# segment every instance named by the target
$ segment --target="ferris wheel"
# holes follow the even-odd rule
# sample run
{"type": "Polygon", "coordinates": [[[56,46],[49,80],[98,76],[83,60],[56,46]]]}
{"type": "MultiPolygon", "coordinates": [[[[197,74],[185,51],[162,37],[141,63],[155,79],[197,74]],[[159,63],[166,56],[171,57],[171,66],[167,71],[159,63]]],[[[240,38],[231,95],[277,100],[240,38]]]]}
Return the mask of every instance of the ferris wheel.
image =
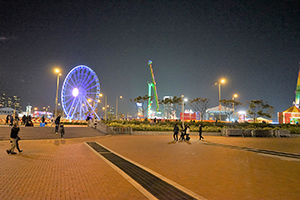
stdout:
{"type": "Polygon", "coordinates": [[[71,70],[66,77],[63,83],[61,94],[62,107],[68,119],[84,120],[89,115],[95,115],[99,119],[100,119],[96,112],[98,102],[100,93],[100,83],[98,78],[96,74],[92,69],[87,66],[83,65],[78,65],[71,70]]]}

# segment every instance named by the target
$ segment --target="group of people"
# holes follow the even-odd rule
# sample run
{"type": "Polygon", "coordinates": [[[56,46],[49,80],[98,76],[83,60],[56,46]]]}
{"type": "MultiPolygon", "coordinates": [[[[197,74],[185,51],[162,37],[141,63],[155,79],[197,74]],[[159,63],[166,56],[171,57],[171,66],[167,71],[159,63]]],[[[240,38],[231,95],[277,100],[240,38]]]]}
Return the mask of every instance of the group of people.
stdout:
{"type": "Polygon", "coordinates": [[[17,114],[13,115],[7,115],[6,118],[5,124],[11,126],[12,128],[14,121],[17,123],[19,122],[19,118],[17,114]]]}
{"type": "MultiPolygon", "coordinates": [[[[179,140],[180,141],[189,141],[190,139],[190,127],[187,125],[183,126],[182,124],[181,126],[181,134],[179,140]]],[[[175,124],[174,127],[173,131],[174,133],[173,135],[174,141],[178,141],[179,128],[177,124],[175,124]]],[[[204,137],[202,135],[202,126],[203,125],[199,124],[199,131],[198,129],[199,135],[199,140],[204,139],[204,137]]]]}
{"type": "MultiPolygon", "coordinates": [[[[13,114],[15,115],[7,115],[6,118],[5,124],[10,126],[13,127],[13,125],[15,122],[18,126],[19,124],[20,118],[19,120],[18,114],[13,114]]],[[[29,116],[23,115],[21,123],[21,125],[29,126],[33,126],[33,122],[31,121],[31,117],[32,116],[28,115],[29,116]]]]}
{"type": "MultiPolygon", "coordinates": [[[[17,149],[20,154],[22,151],[24,151],[19,148],[19,143],[18,143],[20,139],[19,135],[18,135],[20,130],[18,122],[19,122],[19,119],[17,115],[16,114],[14,119],[12,115],[8,115],[6,124],[7,123],[8,125],[8,120],[13,124],[12,127],[10,135],[10,140],[11,146],[10,148],[6,150],[7,154],[13,154],[11,155],[18,154],[15,152],[15,148],[17,149]],[[11,119],[12,117],[12,121],[11,119]]],[[[62,139],[65,132],[63,124],[60,123],[61,116],[59,114],[58,116],[55,120],[55,134],[58,134],[59,131],[61,137],[62,139]]],[[[26,117],[26,115],[24,115],[22,119],[22,124],[26,124],[31,122],[31,118],[26,117]]]]}

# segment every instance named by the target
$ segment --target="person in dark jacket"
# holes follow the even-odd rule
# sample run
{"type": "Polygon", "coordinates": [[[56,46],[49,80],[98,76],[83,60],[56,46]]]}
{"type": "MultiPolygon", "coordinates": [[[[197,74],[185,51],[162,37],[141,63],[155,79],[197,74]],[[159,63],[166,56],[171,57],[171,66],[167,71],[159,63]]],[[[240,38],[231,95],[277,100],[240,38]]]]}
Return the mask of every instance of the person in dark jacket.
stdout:
{"type": "Polygon", "coordinates": [[[10,119],[9,120],[10,122],[9,126],[13,126],[14,119],[12,114],[11,116],[10,114],[10,119]]]}
{"type": "Polygon", "coordinates": [[[176,123],[173,130],[174,132],[173,136],[174,140],[174,141],[178,141],[178,135],[179,129],[176,123]]]}
{"type": "MultiPolygon", "coordinates": [[[[12,128],[11,131],[10,138],[11,144],[12,142],[10,149],[6,150],[7,154],[17,154],[14,151],[14,150],[17,146],[18,132],[19,134],[20,129],[17,123],[15,123],[12,128]]],[[[20,151],[18,148],[19,152],[21,152],[23,151],[20,151]]]]}
{"type": "Polygon", "coordinates": [[[186,130],[186,126],[181,125],[181,135],[179,140],[185,140],[186,130]]]}
{"type": "Polygon", "coordinates": [[[6,118],[5,125],[8,125],[9,123],[10,115],[7,115],[6,118]]]}
{"type": "Polygon", "coordinates": [[[25,115],[23,115],[22,119],[22,123],[20,124],[25,125],[26,125],[27,121],[27,116],[25,115]]]}
{"type": "Polygon", "coordinates": [[[199,132],[198,130],[199,134],[199,140],[204,139],[204,137],[202,135],[202,127],[200,123],[199,125],[199,132]]]}
{"type": "Polygon", "coordinates": [[[62,140],[65,133],[64,126],[63,124],[60,124],[60,130],[61,138],[62,140]]]}
{"type": "Polygon", "coordinates": [[[58,134],[58,132],[60,121],[61,116],[59,114],[55,120],[55,134],[58,134]]]}

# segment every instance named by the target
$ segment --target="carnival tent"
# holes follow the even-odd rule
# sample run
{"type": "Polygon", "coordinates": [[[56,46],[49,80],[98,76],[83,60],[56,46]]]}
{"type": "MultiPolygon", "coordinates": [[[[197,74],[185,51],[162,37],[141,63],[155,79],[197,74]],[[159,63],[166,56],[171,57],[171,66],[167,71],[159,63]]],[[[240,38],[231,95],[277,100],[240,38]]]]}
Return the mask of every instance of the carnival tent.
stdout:
{"type": "Polygon", "coordinates": [[[293,106],[284,111],[283,112],[279,112],[278,115],[278,120],[280,124],[285,123],[290,124],[294,124],[299,123],[300,119],[300,109],[295,106],[293,106]]]}

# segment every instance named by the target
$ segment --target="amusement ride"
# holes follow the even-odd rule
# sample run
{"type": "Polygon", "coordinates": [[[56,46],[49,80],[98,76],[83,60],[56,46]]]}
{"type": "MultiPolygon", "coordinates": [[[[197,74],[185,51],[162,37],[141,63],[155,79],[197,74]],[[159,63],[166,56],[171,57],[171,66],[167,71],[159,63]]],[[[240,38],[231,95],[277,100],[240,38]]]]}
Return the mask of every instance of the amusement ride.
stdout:
{"type": "Polygon", "coordinates": [[[85,120],[88,115],[92,116],[94,115],[98,119],[100,119],[96,111],[96,110],[100,95],[100,83],[97,75],[92,69],[87,66],[83,65],[78,65],[71,70],[66,77],[63,83],[61,94],[62,107],[67,118],[68,119],[85,120]]]}
{"type": "Polygon", "coordinates": [[[152,110],[151,112],[152,104],[152,89],[153,91],[156,103],[156,112],[159,113],[160,113],[159,108],[159,103],[158,99],[156,83],[153,71],[152,62],[150,59],[148,62],[148,66],[149,64],[152,79],[152,83],[149,83],[148,81],[148,94],[149,98],[147,110],[147,117],[150,118],[151,118],[151,116],[152,110]]]}

